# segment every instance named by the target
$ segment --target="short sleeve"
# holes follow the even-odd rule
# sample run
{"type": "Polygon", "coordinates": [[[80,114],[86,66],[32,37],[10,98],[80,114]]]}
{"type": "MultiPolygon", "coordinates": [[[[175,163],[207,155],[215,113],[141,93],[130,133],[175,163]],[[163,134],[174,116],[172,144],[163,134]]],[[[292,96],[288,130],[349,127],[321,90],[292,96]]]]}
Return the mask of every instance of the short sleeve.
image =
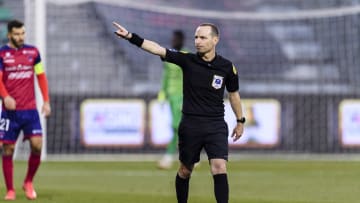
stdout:
{"type": "Polygon", "coordinates": [[[162,60],[169,62],[169,63],[173,63],[181,67],[182,69],[185,65],[185,63],[187,59],[187,53],[179,51],[172,49],[166,49],[166,54],[164,59],[162,60]]]}
{"type": "Polygon", "coordinates": [[[239,87],[238,73],[236,68],[232,63],[231,71],[229,71],[226,82],[226,88],[228,92],[233,92],[238,91],[239,87]]]}

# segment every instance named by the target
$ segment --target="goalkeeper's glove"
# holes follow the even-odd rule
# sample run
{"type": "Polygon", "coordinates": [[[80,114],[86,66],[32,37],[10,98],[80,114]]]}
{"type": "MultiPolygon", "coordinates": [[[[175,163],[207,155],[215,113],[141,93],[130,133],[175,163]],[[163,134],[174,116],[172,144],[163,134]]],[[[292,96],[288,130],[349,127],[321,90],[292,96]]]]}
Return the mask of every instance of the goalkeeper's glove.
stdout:
{"type": "Polygon", "coordinates": [[[166,94],[164,90],[160,90],[162,91],[159,91],[157,98],[158,101],[162,103],[166,101],[166,94]]]}

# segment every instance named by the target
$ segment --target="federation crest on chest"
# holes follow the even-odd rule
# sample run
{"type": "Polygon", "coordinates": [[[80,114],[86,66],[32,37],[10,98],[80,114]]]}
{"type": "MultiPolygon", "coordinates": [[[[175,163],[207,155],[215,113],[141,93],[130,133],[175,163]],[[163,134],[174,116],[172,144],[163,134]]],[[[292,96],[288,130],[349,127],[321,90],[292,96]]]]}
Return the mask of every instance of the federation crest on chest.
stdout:
{"type": "Polygon", "coordinates": [[[33,61],[33,57],[31,55],[27,56],[27,58],[28,62],[32,62],[33,61]]]}
{"type": "Polygon", "coordinates": [[[215,75],[213,76],[212,87],[216,89],[220,89],[221,88],[223,83],[224,77],[217,75],[215,75]]]}

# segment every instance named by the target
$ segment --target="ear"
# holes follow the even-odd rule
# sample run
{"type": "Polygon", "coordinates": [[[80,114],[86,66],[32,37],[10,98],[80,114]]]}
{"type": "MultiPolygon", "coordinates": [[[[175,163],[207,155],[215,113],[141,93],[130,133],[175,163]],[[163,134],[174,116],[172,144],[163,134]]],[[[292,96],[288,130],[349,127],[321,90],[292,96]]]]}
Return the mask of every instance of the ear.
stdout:
{"type": "Polygon", "coordinates": [[[213,41],[215,45],[219,42],[219,37],[215,37],[217,36],[213,37],[213,41]]]}

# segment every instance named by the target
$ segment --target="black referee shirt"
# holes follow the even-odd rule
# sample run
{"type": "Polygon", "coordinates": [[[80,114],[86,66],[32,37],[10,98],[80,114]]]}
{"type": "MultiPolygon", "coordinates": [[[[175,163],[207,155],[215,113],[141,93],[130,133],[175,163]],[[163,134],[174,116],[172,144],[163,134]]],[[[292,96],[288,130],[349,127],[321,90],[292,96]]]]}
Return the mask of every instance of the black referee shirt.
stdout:
{"type": "Polygon", "coordinates": [[[210,62],[206,62],[198,54],[180,52],[172,49],[167,49],[166,52],[165,61],[176,64],[182,68],[183,76],[183,95],[184,95],[182,112],[187,115],[214,117],[224,117],[224,107],[223,100],[225,85],[228,92],[233,92],[238,91],[239,86],[238,81],[238,77],[236,69],[230,61],[218,55],[210,62]]]}

